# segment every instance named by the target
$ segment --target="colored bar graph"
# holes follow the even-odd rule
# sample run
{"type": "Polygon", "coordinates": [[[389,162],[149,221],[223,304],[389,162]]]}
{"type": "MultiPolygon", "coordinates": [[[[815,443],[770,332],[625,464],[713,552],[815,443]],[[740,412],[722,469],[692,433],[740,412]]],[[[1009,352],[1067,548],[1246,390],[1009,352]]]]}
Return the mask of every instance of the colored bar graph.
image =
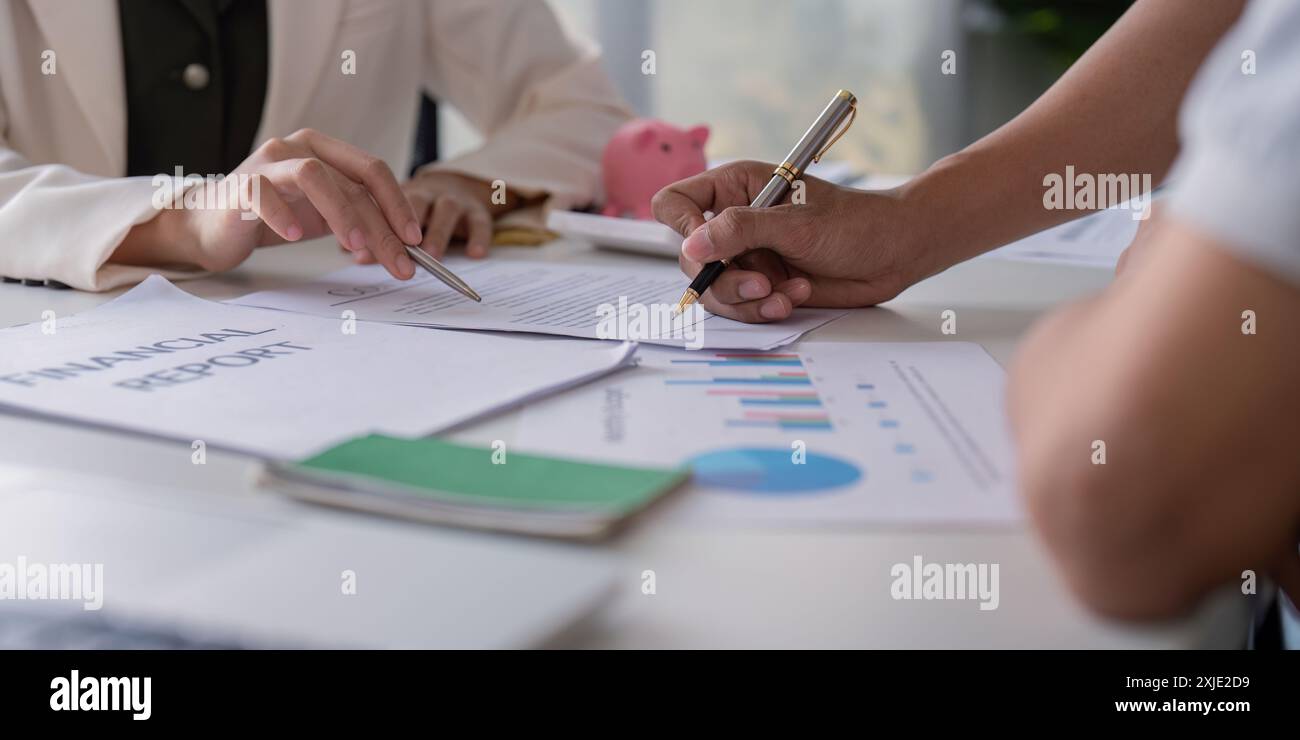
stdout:
{"type": "Polygon", "coordinates": [[[829,417],[823,413],[809,413],[769,411],[747,411],[744,417],[752,419],[771,419],[803,421],[818,420],[825,420],[829,417]]]}
{"type": "Polygon", "coordinates": [[[806,386],[811,385],[811,381],[806,377],[786,377],[778,375],[762,375],[755,378],[733,378],[735,377],[691,380],[683,379],[669,379],[664,382],[669,385],[704,385],[727,384],[756,385],[801,385],[806,386]]]}
{"type": "Polygon", "coordinates": [[[715,353],[715,357],[726,358],[743,358],[747,359],[760,358],[783,359],[793,359],[798,360],[800,356],[796,353],[715,353]]]}
{"type": "Polygon", "coordinates": [[[713,389],[706,392],[708,395],[723,396],[741,396],[749,398],[779,397],[784,398],[796,398],[815,399],[819,397],[816,391],[778,391],[755,389],[713,389]]]}
{"type": "Polygon", "coordinates": [[[820,407],[822,404],[820,398],[781,398],[759,399],[741,398],[740,402],[742,406],[783,406],[806,407],[820,407]]]}
{"type": "Polygon", "coordinates": [[[673,364],[734,367],[745,366],[794,366],[799,367],[803,365],[798,359],[792,360],[779,360],[753,359],[751,360],[673,360],[673,364]]]}
{"type": "Polygon", "coordinates": [[[673,364],[684,369],[691,366],[705,370],[724,368],[733,371],[710,377],[676,377],[663,380],[669,386],[705,386],[707,396],[735,397],[743,418],[732,418],[725,421],[726,426],[770,429],[774,430],[827,431],[834,429],[829,415],[821,411],[823,402],[815,389],[802,390],[813,385],[799,355],[795,353],[722,352],[709,354],[699,359],[672,360],[673,364]],[[745,373],[744,368],[754,368],[745,373]]]}
{"type": "Polygon", "coordinates": [[[777,391],[754,389],[714,389],[706,391],[709,396],[736,396],[742,406],[753,406],[776,407],[784,406],[801,407],[820,407],[822,403],[819,396],[816,392],[800,391],[777,391]]]}
{"type": "Polygon", "coordinates": [[[713,355],[711,359],[671,360],[672,364],[679,365],[695,365],[717,367],[769,366],[781,366],[802,367],[802,363],[797,354],[741,353],[718,353],[713,355]]]}
{"type": "Polygon", "coordinates": [[[828,431],[833,428],[829,416],[824,413],[818,413],[779,411],[767,411],[749,410],[744,413],[744,418],[728,420],[727,425],[734,427],[764,427],[785,430],[819,430],[828,431]]]}
{"type": "Polygon", "coordinates": [[[728,427],[755,427],[785,430],[830,431],[834,428],[829,420],[767,420],[745,419],[732,419],[725,422],[728,427]]]}

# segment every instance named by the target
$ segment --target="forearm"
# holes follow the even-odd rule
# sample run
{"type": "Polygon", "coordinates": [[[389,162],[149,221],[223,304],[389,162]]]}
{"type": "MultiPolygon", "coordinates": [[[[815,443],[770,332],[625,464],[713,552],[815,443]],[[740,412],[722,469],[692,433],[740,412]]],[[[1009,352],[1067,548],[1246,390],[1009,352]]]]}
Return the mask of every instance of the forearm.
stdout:
{"type": "Polygon", "coordinates": [[[192,231],[188,227],[184,210],[163,209],[154,218],[133,226],[109,258],[109,262],[123,265],[152,267],[163,266],[172,266],[190,269],[199,267],[198,250],[194,248],[192,231]]]}
{"type": "Polygon", "coordinates": [[[1279,320],[1300,311],[1300,291],[1245,264],[1202,235],[1170,221],[1153,238],[1149,255],[1118,279],[1105,295],[1048,318],[1025,343],[1012,369],[1009,395],[1010,413],[1018,447],[1020,484],[1029,510],[1073,587],[1097,610],[1123,616],[1161,616],[1182,611],[1213,586],[1238,578],[1245,568],[1282,576],[1297,565],[1296,540],[1300,519],[1300,466],[1293,445],[1300,428],[1300,394],[1293,380],[1300,371],[1300,352],[1286,331],[1242,332],[1243,309],[1279,320]]]}
{"type": "Polygon", "coordinates": [[[1153,186],[1164,179],[1177,153],[1177,114],[1187,87],[1208,52],[1239,15],[1244,0],[1227,0],[1198,4],[1192,13],[1182,0],[1140,0],[1059,81],[1019,116],[969,147],[936,163],[904,189],[904,197],[925,214],[922,247],[939,250],[956,262],[1081,215],[1081,211],[1044,208],[1045,175],[1065,176],[1068,165],[1078,174],[1150,174],[1153,186]]]}

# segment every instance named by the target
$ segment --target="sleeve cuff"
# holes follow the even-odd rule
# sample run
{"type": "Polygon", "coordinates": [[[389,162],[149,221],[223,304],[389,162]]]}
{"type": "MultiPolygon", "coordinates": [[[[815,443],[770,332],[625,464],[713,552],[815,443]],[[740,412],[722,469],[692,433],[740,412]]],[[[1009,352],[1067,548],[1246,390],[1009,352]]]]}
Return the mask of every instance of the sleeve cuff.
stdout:
{"type": "Polygon", "coordinates": [[[1278,273],[1293,283],[1300,283],[1300,210],[1294,202],[1296,175],[1279,167],[1280,162],[1263,167],[1249,166],[1230,152],[1212,148],[1202,143],[1185,159],[1180,161],[1171,176],[1173,191],[1169,200],[1171,210],[1178,218],[1211,234],[1243,258],[1278,273]]]}

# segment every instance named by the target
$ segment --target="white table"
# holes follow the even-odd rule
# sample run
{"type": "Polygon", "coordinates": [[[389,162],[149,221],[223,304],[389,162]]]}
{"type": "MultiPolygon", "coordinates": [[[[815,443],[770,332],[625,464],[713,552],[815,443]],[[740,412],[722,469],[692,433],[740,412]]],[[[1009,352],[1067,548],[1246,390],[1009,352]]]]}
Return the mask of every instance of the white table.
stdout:
{"type": "MultiPolygon", "coordinates": [[[[1089,615],[1065,592],[1044,550],[1030,530],[978,531],[853,526],[744,529],[668,523],[651,515],[605,546],[622,554],[623,576],[610,606],[557,641],[562,646],[636,648],[829,647],[1235,647],[1242,644],[1249,615],[1246,600],[1226,592],[1178,623],[1139,627],[1104,622],[1089,615]],[[890,566],[920,554],[926,562],[999,563],[1001,604],[995,611],[980,611],[975,601],[894,601],[890,596],[890,566]],[[656,594],[641,594],[642,571],[655,570],[656,594]]],[[[982,259],[959,266],[916,286],[885,307],[860,310],[810,335],[821,341],[910,341],[954,339],[981,343],[1004,366],[1030,323],[1054,304],[1101,289],[1111,277],[1103,271],[982,259]],[[940,334],[941,311],[957,311],[957,337],[940,334]]],[[[206,466],[191,465],[191,447],[23,418],[0,415],[0,463],[82,472],[164,485],[189,495],[250,496],[253,462],[210,450],[206,466]]],[[[183,283],[187,291],[219,300],[325,273],[349,264],[332,243],[318,242],[263,250],[234,272],[183,283]]],[[[0,326],[40,320],[45,309],[63,316],[90,308],[113,296],[8,284],[0,286],[0,326]]],[[[624,264],[653,259],[605,252],[561,241],[543,248],[499,249],[498,254],[523,259],[593,261],[624,264]]],[[[512,439],[518,413],[509,413],[457,432],[452,438],[477,443],[512,439]]]]}

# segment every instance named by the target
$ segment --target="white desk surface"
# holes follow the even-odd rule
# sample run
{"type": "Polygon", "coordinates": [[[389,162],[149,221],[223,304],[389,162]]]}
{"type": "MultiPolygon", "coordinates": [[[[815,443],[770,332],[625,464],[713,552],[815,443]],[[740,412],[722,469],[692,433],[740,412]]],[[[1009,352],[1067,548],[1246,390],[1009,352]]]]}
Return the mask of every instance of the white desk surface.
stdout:
{"type": "MultiPolygon", "coordinates": [[[[1208,601],[1196,614],[1178,623],[1139,627],[1104,622],[1086,613],[1062,587],[1041,545],[1027,527],[1001,531],[843,526],[738,529],[658,522],[653,512],[605,546],[622,554],[624,576],[610,605],[557,643],[567,647],[668,648],[807,647],[814,648],[1063,647],[1236,647],[1243,643],[1249,613],[1245,600],[1226,593],[1208,601]],[[979,562],[1000,564],[1000,608],[981,612],[976,601],[894,601],[890,596],[890,566],[920,555],[928,562],[979,562]],[[641,573],[655,570],[657,594],[641,594],[641,573]]],[[[913,288],[884,307],[859,310],[808,336],[829,341],[974,341],[1005,366],[1024,331],[1043,312],[1057,303],[1102,289],[1111,277],[1106,271],[982,259],[960,265],[913,288]],[[958,335],[947,338],[939,332],[941,311],[956,310],[958,335]]],[[[204,466],[190,464],[191,447],[10,416],[0,416],[0,465],[35,466],[165,485],[192,495],[256,495],[251,485],[253,462],[211,450],[204,466]]],[[[321,241],[260,251],[236,271],[180,284],[203,298],[224,299],[333,271],[349,263],[332,242],[321,241]]],[[[0,284],[0,327],[38,320],[46,309],[63,316],[90,308],[116,294],[93,294],[0,284]]],[[[523,259],[586,260],[623,265],[656,259],[601,251],[579,244],[560,242],[541,248],[498,249],[497,254],[523,259]]],[[[456,432],[453,439],[481,443],[512,439],[518,413],[509,413],[456,432]]]]}

